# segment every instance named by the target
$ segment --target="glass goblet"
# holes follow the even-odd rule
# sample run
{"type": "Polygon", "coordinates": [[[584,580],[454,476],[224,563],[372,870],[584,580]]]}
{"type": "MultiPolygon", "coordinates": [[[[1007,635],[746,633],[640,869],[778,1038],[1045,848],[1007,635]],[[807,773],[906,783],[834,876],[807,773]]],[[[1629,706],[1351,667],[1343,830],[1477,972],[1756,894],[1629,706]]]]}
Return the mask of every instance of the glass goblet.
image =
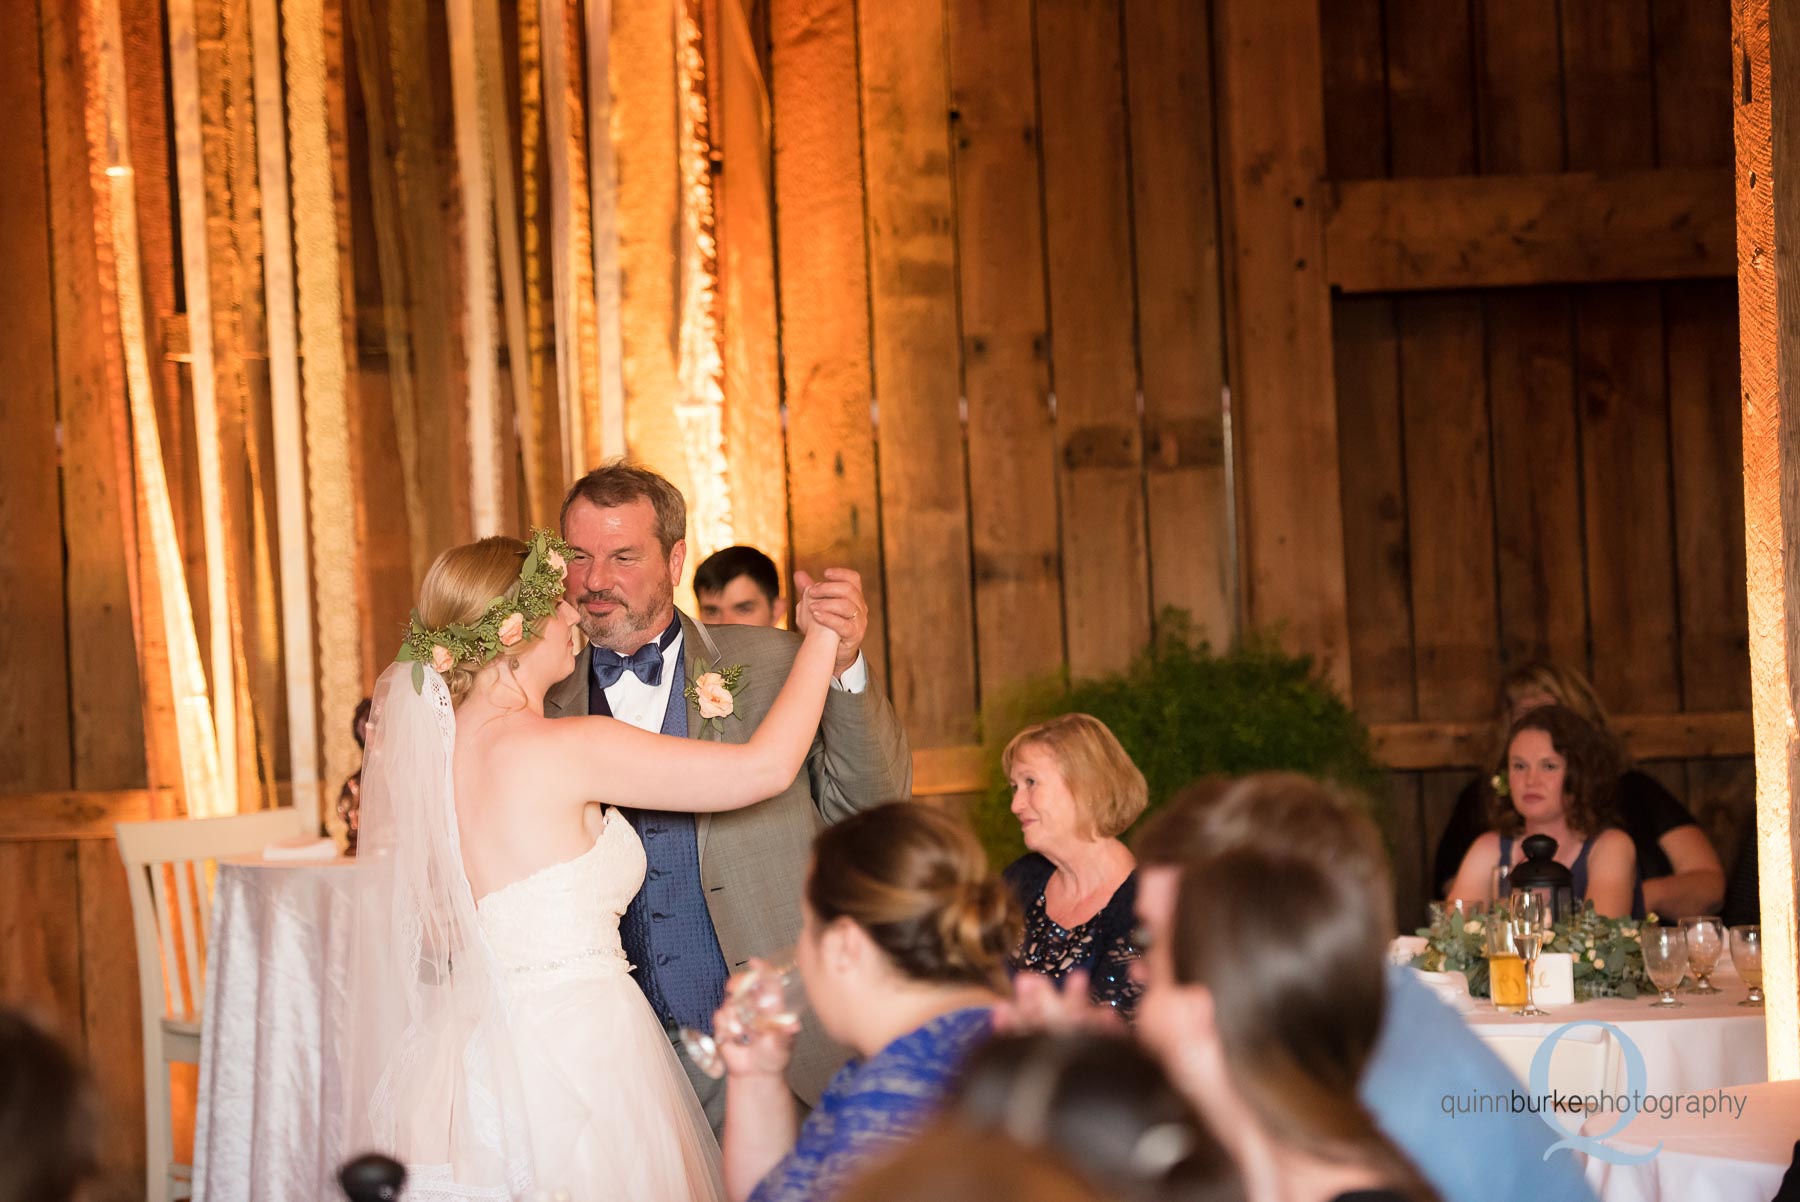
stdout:
{"type": "MultiPolygon", "coordinates": [[[[789,956],[772,963],[759,962],[744,972],[735,975],[727,985],[726,998],[739,1030],[737,1039],[748,1044],[758,1033],[796,1022],[805,1008],[806,992],[799,972],[789,956]]],[[[719,1046],[718,1034],[684,1026],[677,1031],[683,1049],[697,1068],[714,1079],[725,1077],[726,1064],[719,1046]]]]}
{"type": "Polygon", "coordinates": [[[1686,933],[1681,927],[1656,926],[1640,928],[1640,942],[1646,974],[1659,991],[1659,999],[1651,1004],[1653,1008],[1678,1008],[1685,1005],[1676,999],[1675,992],[1687,968],[1688,950],[1686,933]]]}
{"type": "Polygon", "coordinates": [[[1733,966],[1748,987],[1748,997],[1738,1006],[1761,1008],[1765,1002],[1762,987],[1762,943],[1759,925],[1741,925],[1730,927],[1730,953],[1733,966]]]}
{"type": "Polygon", "coordinates": [[[1550,906],[1544,895],[1532,890],[1514,891],[1508,899],[1507,919],[1517,953],[1524,964],[1526,983],[1525,1004],[1517,1013],[1523,1016],[1541,1016],[1549,1013],[1535,1006],[1532,985],[1533,970],[1540,951],[1552,932],[1552,918],[1550,906]]]}
{"type": "Polygon", "coordinates": [[[1724,949],[1724,928],[1718,916],[1705,915],[1682,918],[1680,924],[1687,937],[1688,969],[1694,983],[1683,991],[1699,995],[1710,995],[1724,992],[1710,983],[1710,978],[1724,949]]]}

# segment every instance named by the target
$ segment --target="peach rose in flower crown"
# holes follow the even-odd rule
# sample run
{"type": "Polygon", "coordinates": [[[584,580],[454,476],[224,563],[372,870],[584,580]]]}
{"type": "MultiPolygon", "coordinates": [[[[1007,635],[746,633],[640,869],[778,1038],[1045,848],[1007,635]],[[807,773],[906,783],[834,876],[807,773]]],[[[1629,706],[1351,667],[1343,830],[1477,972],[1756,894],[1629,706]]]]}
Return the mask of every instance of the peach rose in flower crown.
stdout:
{"type": "Polygon", "coordinates": [[[546,551],[546,563],[560,576],[566,576],[566,562],[563,556],[553,548],[546,551]]]}
{"type": "Polygon", "coordinates": [[[518,612],[513,612],[499,626],[497,636],[501,645],[507,647],[515,646],[522,640],[524,631],[524,616],[518,612]]]}
{"type": "Polygon", "coordinates": [[[448,672],[454,666],[454,659],[449,649],[442,645],[435,645],[432,650],[431,662],[434,669],[441,674],[448,672]]]}
{"type": "Polygon", "coordinates": [[[715,719],[731,716],[734,708],[734,699],[721,674],[717,672],[708,672],[696,677],[695,688],[698,709],[702,719],[715,719]]]}

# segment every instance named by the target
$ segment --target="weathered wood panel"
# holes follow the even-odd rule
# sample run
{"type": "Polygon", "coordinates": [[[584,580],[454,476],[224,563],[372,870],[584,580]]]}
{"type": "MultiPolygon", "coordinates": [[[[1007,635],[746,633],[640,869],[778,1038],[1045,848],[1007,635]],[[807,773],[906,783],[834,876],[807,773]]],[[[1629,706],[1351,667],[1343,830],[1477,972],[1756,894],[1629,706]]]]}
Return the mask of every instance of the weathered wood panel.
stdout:
{"type": "Polygon", "coordinates": [[[1227,211],[1234,241],[1230,276],[1236,434],[1241,468],[1240,539],[1245,619],[1252,624],[1281,626],[1289,643],[1314,653],[1326,678],[1346,693],[1351,682],[1339,485],[1339,438],[1331,359],[1329,286],[1324,273],[1320,186],[1325,162],[1318,5],[1301,0],[1223,0],[1215,7],[1223,137],[1227,151],[1227,211]]]}
{"type": "Polygon", "coordinates": [[[879,541],[879,507],[871,416],[870,343],[854,6],[849,0],[775,0],[769,5],[778,257],[793,556],[795,565],[815,572],[832,563],[860,570],[870,608],[870,632],[863,651],[879,672],[886,672],[885,605],[879,541]]]}
{"type": "Polygon", "coordinates": [[[1702,167],[1630,171],[1343,182],[1332,186],[1326,227],[1328,268],[1331,284],[1349,293],[1729,276],[1733,262],[1733,216],[1729,175],[1722,170],[1702,167]]]}
{"type": "Polygon", "coordinates": [[[1119,7],[1117,0],[1038,0],[1037,24],[1040,79],[1054,82],[1040,89],[1046,253],[1062,524],[1063,584],[1069,667],[1080,676],[1120,669],[1148,636],[1151,612],[1144,511],[1142,430],[1133,342],[1132,239],[1119,7]]]}
{"type": "Polygon", "coordinates": [[[9,616],[0,626],[0,663],[4,663],[8,685],[0,699],[0,791],[68,786],[71,782],[67,641],[57,443],[57,370],[51,354],[55,329],[44,141],[42,88],[37,39],[15,36],[0,41],[0,103],[11,117],[0,131],[0,160],[8,165],[0,181],[0,311],[8,315],[8,332],[0,341],[0,380],[5,380],[6,401],[0,408],[0,602],[9,616]]]}
{"type": "Polygon", "coordinates": [[[893,658],[890,685],[897,711],[917,746],[955,745],[972,738],[976,696],[973,603],[969,564],[969,519],[960,412],[954,202],[948,126],[944,7],[940,0],[893,0],[859,7],[864,169],[866,185],[874,386],[879,409],[880,494],[884,561],[908,566],[905,602],[888,613],[888,637],[907,654],[893,658]]]}
{"type": "Polygon", "coordinates": [[[102,1197],[122,1200],[137,1196],[144,1180],[145,1154],[143,1039],[135,941],[127,879],[115,841],[108,839],[83,841],[77,845],[82,1023],[87,1063],[94,1068],[102,1103],[104,1182],[102,1197]]]}
{"type": "Polygon", "coordinates": [[[27,1010],[78,1050],[84,1044],[77,844],[73,842],[0,843],[0,1000],[27,1010]]]}
{"type": "Polygon", "coordinates": [[[984,697],[1055,667],[1064,646],[1055,444],[1049,399],[1048,346],[1031,6],[1028,0],[950,0],[948,38],[959,252],[963,386],[966,399],[971,538],[980,686],[984,697]]]}
{"type": "Polygon", "coordinates": [[[1217,187],[1213,130],[1210,23],[1207,6],[1186,0],[1145,0],[1124,6],[1138,317],[1137,344],[1141,370],[1145,432],[1145,488],[1152,605],[1157,613],[1170,606],[1187,611],[1216,646],[1228,644],[1236,630],[1236,582],[1225,457],[1222,399],[1225,383],[1217,187]]]}

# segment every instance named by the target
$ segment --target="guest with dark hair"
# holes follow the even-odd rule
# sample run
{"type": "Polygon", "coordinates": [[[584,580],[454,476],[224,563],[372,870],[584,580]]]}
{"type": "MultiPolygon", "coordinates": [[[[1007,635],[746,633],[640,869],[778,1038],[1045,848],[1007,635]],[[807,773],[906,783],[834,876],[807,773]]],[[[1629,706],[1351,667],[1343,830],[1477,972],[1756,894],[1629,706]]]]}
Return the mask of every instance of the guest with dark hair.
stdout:
{"type": "Polygon", "coordinates": [[[1123,1202],[1118,1196],[1098,1189],[1053,1152],[1025,1146],[1005,1136],[948,1126],[934,1129],[873,1166],[849,1185],[837,1202],[1123,1202]]]}
{"type": "Polygon", "coordinates": [[[772,627],[780,625],[787,615],[788,603],[781,595],[779,571],[770,557],[754,547],[737,545],[715,552],[700,564],[694,575],[694,587],[702,621],[710,625],[742,625],[772,627]]]}
{"type": "Polygon", "coordinates": [[[975,836],[958,819],[918,803],[896,802],[853,815],[818,833],[803,898],[803,924],[794,958],[813,1014],[826,1035],[855,1053],[800,1126],[784,1078],[797,1023],[745,1027],[735,1005],[744,982],[736,980],[713,1024],[728,1070],[727,1111],[723,1144],[726,1191],[733,1202],[792,1202],[833,1199],[855,1172],[927,1123],[967,1053],[987,1037],[1018,924],[1010,895],[991,871],[975,836]]]}
{"type": "Polygon", "coordinates": [[[1148,799],[1145,779],[1104,722],[1076,712],[1025,728],[1006,745],[1001,760],[1013,792],[1012,813],[1018,818],[1028,852],[1003,873],[1023,911],[1023,935],[1008,964],[1014,972],[1033,973],[1059,982],[1067,978],[1083,982],[1093,998],[1129,1020],[1141,989],[1129,971],[1138,954],[1130,936],[1134,926],[1135,858],[1119,837],[1143,813],[1148,799]]]}
{"type": "MultiPolygon", "coordinates": [[[[346,842],[345,855],[352,857],[356,855],[360,818],[361,786],[362,771],[361,767],[344,782],[335,807],[336,813],[344,828],[346,842]]],[[[367,727],[372,707],[372,698],[364,697],[354,711],[352,723],[353,736],[359,749],[365,749],[367,727]]]]}
{"type": "Polygon", "coordinates": [[[1570,869],[1575,901],[1589,900],[1599,914],[1614,918],[1643,913],[1643,900],[1637,890],[1635,849],[1631,840],[1614,822],[1614,788],[1618,775],[1612,742],[1568,707],[1551,705],[1530,709],[1514,723],[1508,739],[1506,758],[1495,767],[1506,788],[1493,794],[1491,815],[1494,829],[1479,837],[1468,851],[1449,892],[1449,898],[1478,904],[1496,900],[1493,884],[1496,867],[1513,868],[1523,861],[1524,838],[1543,833],[1556,841],[1555,861],[1570,869]]]}
{"type": "MultiPolygon", "coordinates": [[[[1591,684],[1580,673],[1555,663],[1537,661],[1512,670],[1501,681],[1496,700],[1496,761],[1503,759],[1513,723],[1533,709],[1556,704],[1573,710],[1614,744],[1618,774],[1613,794],[1617,822],[1633,842],[1643,903],[1634,911],[1640,918],[1646,908],[1666,917],[1716,913],[1726,884],[1719,856],[1695,816],[1657,779],[1631,765],[1610,730],[1607,714],[1591,684]]],[[[1471,780],[1462,790],[1434,853],[1433,887],[1445,897],[1469,849],[1479,836],[1492,828],[1493,777],[1490,770],[1471,780]]]]}
{"type": "Polygon", "coordinates": [[[0,1008],[0,1202],[75,1202],[98,1177],[100,1166],[98,1106],[91,1081],[67,1049],[16,1011],[0,1008]]]}
{"type": "MultiPolygon", "coordinates": [[[[1413,1163],[1446,1202],[1475,1202],[1528,1197],[1537,1202],[1592,1202],[1593,1196],[1570,1157],[1547,1157],[1550,1135],[1536,1116],[1501,1113],[1448,1117],[1441,1111],[1444,1096],[1509,1092],[1518,1082],[1455,1011],[1444,1005],[1406,969],[1385,966],[1385,945],[1392,932],[1392,876],[1382,838],[1362,806],[1346,795],[1302,776],[1262,775],[1238,782],[1202,781],[1174,797],[1142,827],[1133,843],[1139,859],[1138,913],[1151,944],[1143,962],[1149,984],[1139,1028],[1166,1057],[1178,1085],[1195,1066],[1181,1061],[1199,1046],[1150,1011],[1158,980],[1180,989],[1236,966],[1232,961],[1209,968],[1196,961],[1218,942],[1208,940],[1204,927],[1236,916],[1241,902],[1213,917],[1199,912],[1204,895],[1197,891],[1177,912],[1183,884],[1227,853],[1246,848],[1259,867],[1236,861],[1226,869],[1250,894],[1249,905],[1287,892],[1287,876],[1256,877],[1276,857],[1307,879],[1293,894],[1343,904],[1377,934],[1326,916],[1302,917],[1287,934],[1264,918],[1246,919],[1273,941],[1290,942],[1303,931],[1359,949],[1339,970],[1344,950],[1320,946],[1316,959],[1277,955],[1301,986],[1316,975],[1343,973],[1354,982],[1362,1005],[1373,995],[1366,960],[1377,955],[1381,1002],[1374,1034],[1359,1026],[1341,1034],[1345,1040],[1317,1053],[1318,1034],[1303,1034],[1298,1043],[1314,1083],[1295,1089],[1295,1099],[1313,1098],[1321,1077],[1344,1074],[1345,1056],[1361,1059],[1351,1087],[1383,1134],[1413,1163]],[[1185,951],[1179,973],[1171,947],[1192,935],[1197,942],[1185,951]]],[[[1311,994],[1305,990],[1266,1017],[1239,1015],[1243,994],[1231,997],[1230,1039],[1267,1039],[1274,1026],[1295,1022],[1311,994]]],[[[1357,1115],[1326,1108],[1317,1117],[1343,1114],[1352,1147],[1367,1148],[1367,1128],[1357,1115]]],[[[1251,1065],[1246,1078],[1286,1066],[1290,1052],[1264,1066],[1251,1065]]],[[[1351,998],[1332,996],[1323,1008],[1334,1013],[1352,1009],[1351,998]]],[[[1235,1046],[1232,1058],[1256,1057],[1266,1044],[1235,1046]]],[[[1284,898],[1270,912],[1288,913],[1294,907],[1284,898]]],[[[1258,1098],[1270,1091],[1267,1082],[1250,1087],[1258,1098]]],[[[1278,1114],[1275,1105],[1263,1100],[1261,1113],[1278,1114]]],[[[1252,954],[1260,961],[1269,950],[1259,945],[1252,954]]],[[[1336,1017],[1319,1020],[1335,1032],[1336,1017]]],[[[1383,1188],[1412,1188],[1389,1181],[1383,1188]]]]}
{"type": "MultiPolygon", "coordinates": [[[[1275,837],[1219,843],[1183,866],[1172,910],[1152,938],[1139,1031],[1230,1152],[1251,1198],[1299,1202],[1430,1202],[1437,1196],[1357,1097],[1357,1087],[1379,1036],[1386,1000],[1386,950],[1391,938],[1391,893],[1370,885],[1352,861],[1291,850],[1275,837]]],[[[1276,806],[1315,797],[1322,812],[1333,803],[1324,789],[1303,777],[1255,777],[1238,787],[1262,793],[1276,806]]],[[[1368,819],[1349,813],[1339,827],[1347,843],[1379,846],[1379,836],[1368,819]]]]}
{"type": "Polygon", "coordinates": [[[946,1127],[1001,1134],[1040,1156],[1059,1154],[1094,1186],[1112,1196],[1145,1202],[1176,1198],[1189,1202],[1233,1202],[1243,1196],[1231,1160],[1155,1058],[1124,1037],[1092,1034],[1051,1035],[1000,1036],[974,1051],[941,1121],[946,1127]]]}

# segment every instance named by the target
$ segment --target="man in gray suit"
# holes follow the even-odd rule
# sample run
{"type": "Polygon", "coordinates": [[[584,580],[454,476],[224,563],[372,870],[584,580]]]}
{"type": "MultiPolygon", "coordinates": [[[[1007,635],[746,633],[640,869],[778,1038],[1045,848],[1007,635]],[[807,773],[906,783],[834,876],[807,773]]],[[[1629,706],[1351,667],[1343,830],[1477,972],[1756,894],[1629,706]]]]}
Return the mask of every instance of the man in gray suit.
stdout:
{"type": "MultiPolygon", "coordinates": [[[[793,944],[799,936],[801,894],[813,837],[820,824],[911,794],[911,760],[905,733],[859,651],[867,630],[867,608],[856,572],[832,568],[819,583],[797,573],[798,590],[812,600],[800,622],[821,621],[841,635],[836,673],[805,769],[780,795],[746,809],[703,815],[627,810],[646,850],[646,881],[621,922],[621,937],[638,981],[672,1038],[681,1025],[709,1030],[728,974],[793,944]]],[[[548,716],[607,714],[647,731],[746,742],[789,674],[801,639],[791,632],[759,627],[702,627],[672,604],[685,559],[686,502],[672,483],[645,468],[614,460],[576,482],[562,506],[562,534],[575,550],[567,575],[568,596],[592,645],[545,699],[548,716]],[[686,686],[705,671],[743,668],[731,715],[704,724],[697,706],[682,699],[686,686]]],[[[803,1101],[812,1105],[846,1054],[811,1027],[798,1038],[788,1083],[803,1101]]],[[[677,1052],[717,1134],[723,1123],[724,1086],[693,1067],[676,1040],[677,1052]]]]}

